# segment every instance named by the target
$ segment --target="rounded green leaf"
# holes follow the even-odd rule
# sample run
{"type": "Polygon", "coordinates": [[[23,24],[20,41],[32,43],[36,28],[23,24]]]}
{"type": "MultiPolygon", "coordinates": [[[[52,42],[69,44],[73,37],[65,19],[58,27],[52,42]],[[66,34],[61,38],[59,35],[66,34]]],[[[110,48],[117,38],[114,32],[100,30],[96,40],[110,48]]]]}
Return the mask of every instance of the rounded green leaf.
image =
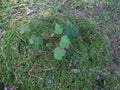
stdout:
{"type": "Polygon", "coordinates": [[[70,41],[68,36],[66,35],[65,35],[61,38],[60,45],[63,49],[64,48],[68,49],[70,44],[70,41]]]}
{"type": "Polygon", "coordinates": [[[64,56],[66,52],[65,49],[61,48],[62,47],[57,47],[53,50],[54,54],[54,58],[57,60],[61,60],[63,56],[64,56]]]}
{"type": "Polygon", "coordinates": [[[59,24],[56,23],[55,26],[55,33],[58,34],[64,33],[63,32],[63,28],[61,28],[59,24]]]}

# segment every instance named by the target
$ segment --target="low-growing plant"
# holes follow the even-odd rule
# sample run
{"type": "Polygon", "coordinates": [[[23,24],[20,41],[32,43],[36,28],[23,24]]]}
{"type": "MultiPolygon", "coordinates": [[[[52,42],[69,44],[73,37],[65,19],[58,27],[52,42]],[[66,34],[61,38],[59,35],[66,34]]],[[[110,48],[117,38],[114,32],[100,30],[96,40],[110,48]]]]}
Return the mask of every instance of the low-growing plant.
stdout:
{"type": "MultiPolygon", "coordinates": [[[[68,36],[67,35],[63,35],[65,36],[62,36],[60,41],[59,46],[58,46],[53,50],[55,59],[60,60],[61,60],[64,55],[65,55],[66,51],[65,49],[68,49],[70,47],[70,43],[71,43],[68,36]]],[[[63,33],[63,29],[64,28],[60,27],[60,25],[56,23],[55,28],[55,33],[58,34],[62,34],[63,33]]]]}
{"type": "Polygon", "coordinates": [[[101,73],[89,71],[92,69],[94,69],[94,67],[101,67],[103,63],[101,61],[105,59],[106,53],[104,45],[105,45],[105,40],[100,35],[100,31],[96,29],[95,25],[90,23],[89,21],[81,19],[79,19],[75,17],[67,15],[61,15],[57,14],[52,16],[44,17],[37,17],[34,19],[32,19],[30,23],[24,24],[18,27],[17,29],[15,25],[8,30],[5,35],[3,39],[4,41],[0,42],[0,46],[1,46],[0,50],[2,54],[0,56],[1,67],[0,70],[5,72],[0,72],[0,75],[4,78],[1,78],[1,82],[3,82],[9,85],[13,85],[17,86],[20,90],[30,90],[35,89],[35,90],[43,88],[43,90],[55,89],[56,90],[59,88],[62,90],[73,89],[77,89],[79,90],[86,89],[92,90],[93,88],[92,87],[96,84],[94,79],[101,73]],[[34,24],[37,23],[39,24],[34,24]],[[95,29],[97,30],[92,30],[95,29]]]}

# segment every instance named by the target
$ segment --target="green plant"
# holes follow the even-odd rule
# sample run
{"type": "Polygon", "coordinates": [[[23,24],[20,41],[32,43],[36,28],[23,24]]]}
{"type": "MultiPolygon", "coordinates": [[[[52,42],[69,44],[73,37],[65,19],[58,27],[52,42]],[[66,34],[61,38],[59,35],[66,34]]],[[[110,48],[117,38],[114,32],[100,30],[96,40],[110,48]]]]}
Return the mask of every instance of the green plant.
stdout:
{"type": "Polygon", "coordinates": [[[64,31],[63,30],[60,26],[60,25],[56,23],[55,26],[55,32],[56,34],[60,34],[64,31]]]}
{"type": "MultiPolygon", "coordinates": [[[[99,35],[94,36],[96,35],[94,34],[100,31],[98,30],[92,30],[96,28],[90,28],[90,26],[96,26],[93,24],[89,23],[89,26],[88,23],[89,21],[72,16],[60,14],[54,14],[56,15],[51,15],[46,17],[42,16],[37,16],[35,20],[31,20],[31,21],[28,26],[28,21],[27,24],[23,24],[23,22],[19,23],[20,21],[13,24],[11,28],[9,28],[0,44],[0,77],[0,81],[11,86],[16,86],[18,90],[35,90],[39,89],[48,90],[59,90],[57,89],[66,90],[93,90],[94,85],[96,84],[95,82],[97,75],[98,77],[99,72],[92,72],[92,68],[93,70],[97,66],[101,68],[103,64],[102,62],[105,60],[106,52],[104,47],[105,43],[104,36],[99,37],[99,35]],[[77,73],[72,73],[71,70],[78,70],[79,74],[77,73]],[[58,26],[57,25],[56,31],[52,29],[55,28],[56,23],[54,22],[57,22],[58,26]],[[76,34],[78,35],[72,35],[75,30],[78,30],[76,34]],[[67,33],[66,35],[65,30],[66,25],[68,28],[67,33]],[[58,30],[62,34],[57,33],[57,28],[58,28],[58,30]],[[51,51],[54,51],[54,56],[51,53],[51,51]],[[50,47],[47,47],[46,44],[51,45],[50,47]],[[21,25],[22,25],[19,29],[17,27],[21,25]],[[71,36],[76,36],[72,39],[71,36]],[[55,56],[58,59],[56,60],[55,61],[55,56]],[[71,23],[67,23],[66,21],[70,22],[71,23]],[[57,60],[62,60],[60,62],[58,61],[57,60]],[[20,28],[23,26],[25,28],[20,28]],[[55,35],[53,35],[54,31],[55,35]],[[53,36],[51,37],[52,34],[53,36]]],[[[107,86],[111,85],[111,82],[114,86],[114,84],[111,79],[110,83],[106,83],[107,86]]]]}
{"type": "MultiPolygon", "coordinates": [[[[61,37],[61,42],[60,40],[59,46],[58,46],[53,50],[54,54],[54,58],[58,60],[61,60],[64,55],[65,55],[66,51],[65,49],[68,49],[70,44],[70,41],[68,36],[66,35],[65,35],[61,37]]],[[[55,33],[59,35],[60,34],[62,34],[63,30],[63,28],[58,24],[56,24],[55,27],[55,33]]]]}
{"type": "Polygon", "coordinates": [[[76,24],[69,23],[65,25],[64,26],[64,33],[68,36],[70,36],[68,37],[72,39],[73,38],[77,38],[79,34],[78,26],[74,25],[76,24]]]}
{"type": "Polygon", "coordinates": [[[64,56],[66,52],[64,48],[57,46],[59,47],[57,47],[53,50],[55,59],[60,60],[61,60],[63,56],[64,56]]]}

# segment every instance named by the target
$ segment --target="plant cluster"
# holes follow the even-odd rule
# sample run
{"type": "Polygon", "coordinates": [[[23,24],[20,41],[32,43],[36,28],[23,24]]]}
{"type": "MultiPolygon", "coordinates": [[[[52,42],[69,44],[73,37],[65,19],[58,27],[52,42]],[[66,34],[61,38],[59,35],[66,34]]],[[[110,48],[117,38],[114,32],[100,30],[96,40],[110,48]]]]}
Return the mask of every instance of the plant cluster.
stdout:
{"type": "Polygon", "coordinates": [[[66,89],[81,89],[86,88],[92,90],[91,86],[94,84],[95,86],[95,82],[94,82],[96,78],[100,72],[97,72],[97,74],[93,72],[89,71],[89,68],[94,69],[92,68],[98,66],[100,67],[102,63],[102,60],[106,54],[104,51],[104,44],[105,44],[104,40],[100,36],[97,30],[93,30],[95,29],[93,24],[86,20],[76,18],[72,16],[64,15],[55,15],[53,16],[37,18],[32,19],[30,23],[27,23],[22,25],[18,28],[17,29],[14,25],[9,31],[7,31],[3,39],[3,42],[0,43],[1,47],[0,49],[2,54],[0,57],[1,66],[5,72],[0,72],[0,74],[5,78],[1,81],[11,85],[12,82],[12,84],[18,86],[20,89],[25,90],[38,87],[39,88],[50,89],[54,88],[56,90],[59,83],[63,85],[59,87],[63,90],[66,89]],[[93,84],[89,85],[85,86],[85,83],[91,83],[93,84]],[[62,60],[60,62],[56,61],[58,60],[62,60]],[[86,73],[86,72],[90,72],[91,73],[86,73]],[[4,73],[9,73],[7,74],[4,73]]]}
{"type": "MultiPolygon", "coordinates": [[[[70,46],[70,42],[71,44],[69,37],[67,35],[63,35],[65,36],[62,36],[60,41],[59,46],[56,47],[53,52],[54,52],[54,55],[55,59],[60,60],[61,60],[64,55],[65,55],[66,51],[65,49],[68,49],[70,46]]],[[[55,33],[58,34],[58,35],[63,33],[63,29],[64,28],[60,27],[60,25],[56,23],[55,28],[55,33]]]]}

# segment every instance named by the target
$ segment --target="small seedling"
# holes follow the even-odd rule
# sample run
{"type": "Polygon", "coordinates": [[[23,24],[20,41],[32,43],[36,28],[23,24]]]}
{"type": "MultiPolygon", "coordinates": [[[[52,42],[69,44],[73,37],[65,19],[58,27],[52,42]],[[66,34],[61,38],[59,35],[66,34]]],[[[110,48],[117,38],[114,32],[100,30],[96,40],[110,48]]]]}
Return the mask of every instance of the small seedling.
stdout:
{"type": "Polygon", "coordinates": [[[57,60],[61,60],[63,56],[64,56],[66,52],[65,49],[58,46],[59,47],[57,47],[53,50],[54,54],[54,58],[57,60]]]}
{"type": "Polygon", "coordinates": [[[58,35],[63,33],[63,29],[60,25],[56,23],[55,26],[55,33],[58,34],[58,35]]]}
{"type": "Polygon", "coordinates": [[[60,45],[63,49],[64,48],[68,49],[70,45],[70,41],[68,36],[67,35],[63,35],[65,36],[61,37],[60,45]]]}
{"type": "MultiPolygon", "coordinates": [[[[61,60],[63,57],[64,55],[65,57],[66,51],[65,49],[68,49],[70,46],[70,41],[68,36],[66,35],[65,35],[61,37],[61,42],[60,40],[59,46],[58,46],[53,50],[54,54],[54,58],[57,60],[61,60]]],[[[60,25],[56,23],[55,26],[55,34],[59,34],[58,35],[63,33],[63,27],[62,29],[60,25]]]]}

